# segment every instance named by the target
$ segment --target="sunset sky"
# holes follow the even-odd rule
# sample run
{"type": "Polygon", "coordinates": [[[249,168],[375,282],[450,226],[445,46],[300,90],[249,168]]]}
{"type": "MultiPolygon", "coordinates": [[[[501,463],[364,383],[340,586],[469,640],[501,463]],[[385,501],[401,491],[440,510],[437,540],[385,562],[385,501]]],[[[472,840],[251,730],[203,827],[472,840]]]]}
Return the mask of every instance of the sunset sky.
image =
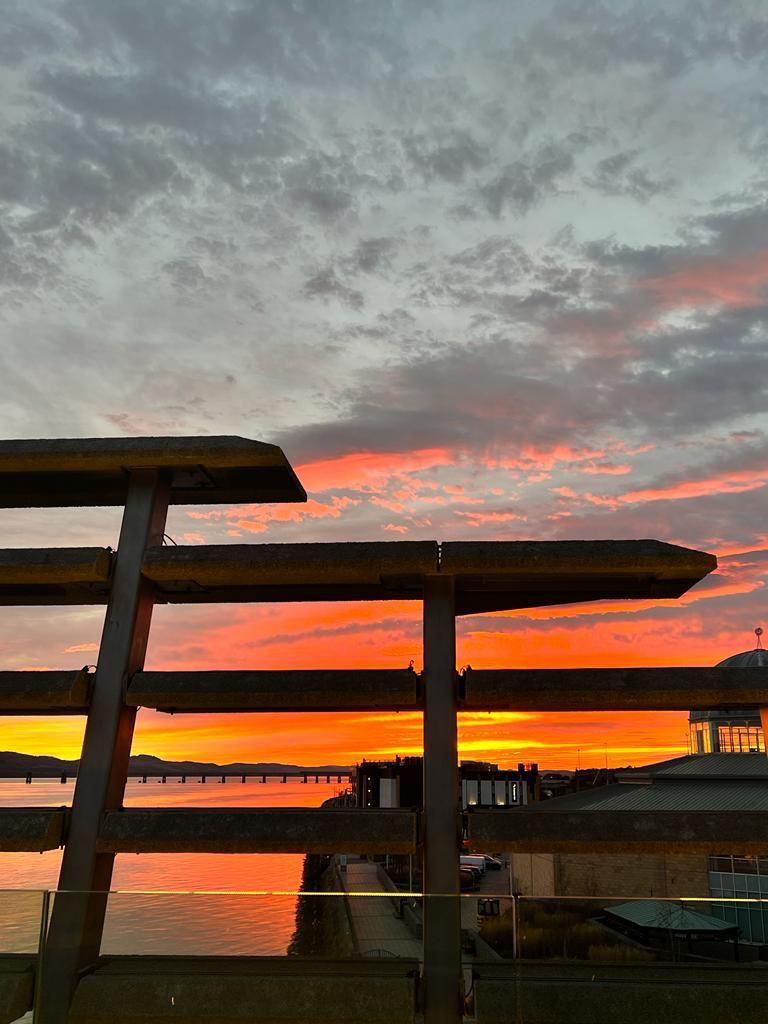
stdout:
{"type": "MultiPolygon", "coordinates": [[[[752,629],[766,620],[768,553],[768,9],[762,0],[561,0],[535,3],[386,0],[6,0],[0,35],[0,437],[235,434],[281,444],[310,495],[307,505],[173,508],[167,532],[179,543],[412,539],[655,538],[715,552],[721,568],[679,602],[610,603],[469,616],[459,622],[459,663],[482,667],[709,665],[753,645],[752,629]]],[[[151,668],[404,667],[421,657],[420,608],[406,603],[157,609],[148,659],[151,668]]],[[[133,751],[175,758],[345,763],[420,749],[419,715],[165,716],[141,713],[133,751]]],[[[464,715],[461,753],[505,763],[534,760],[548,766],[642,763],[685,752],[686,715],[464,715]]],[[[75,668],[95,660],[103,609],[4,609],[0,626],[0,668],[75,668]]],[[[0,511],[3,546],[116,544],[120,510],[0,511]]],[[[76,757],[82,733],[81,720],[0,719],[0,748],[76,757]]]]}

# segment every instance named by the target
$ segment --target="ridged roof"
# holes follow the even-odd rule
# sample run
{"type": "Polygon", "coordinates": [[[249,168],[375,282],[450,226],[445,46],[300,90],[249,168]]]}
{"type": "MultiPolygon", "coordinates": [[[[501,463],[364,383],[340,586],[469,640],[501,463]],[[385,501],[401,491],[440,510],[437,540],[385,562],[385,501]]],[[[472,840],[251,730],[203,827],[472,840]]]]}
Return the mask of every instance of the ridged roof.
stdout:
{"type": "Polygon", "coordinates": [[[617,778],[623,782],[633,782],[647,779],[655,782],[669,779],[706,780],[726,779],[763,780],[768,783],[768,757],[763,753],[709,753],[687,755],[634,769],[626,769],[616,773],[617,778]]]}
{"type": "Polygon", "coordinates": [[[704,780],[694,783],[688,778],[659,784],[615,784],[580,793],[554,798],[537,805],[536,810],[559,812],[583,810],[601,812],[608,811],[768,811],[768,781],[742,781],[736,786],[732,780],[704,780]]]}

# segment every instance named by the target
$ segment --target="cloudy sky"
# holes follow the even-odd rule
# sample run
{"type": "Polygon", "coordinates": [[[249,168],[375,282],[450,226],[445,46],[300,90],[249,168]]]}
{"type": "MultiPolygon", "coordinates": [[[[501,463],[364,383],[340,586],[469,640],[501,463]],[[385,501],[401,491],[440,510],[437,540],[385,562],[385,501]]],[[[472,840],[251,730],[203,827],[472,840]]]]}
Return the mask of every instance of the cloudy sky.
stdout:
{"type": "MultiPolygon", "coordinates": [[[[678,604],[601,605],[466,618],[460,627],[460,658],[476,666],[709,664],[752,645],[751,629],[766,618],[768,430],[768,12],[762,0],[553,0],[535,3],[379,0],[6,0],[0,38],[0,435],[7,437],[232,433],[282,444],[310,493],[308,505],[174,510],[168,530],[179,543],[353,539],[471,539],[655,537],[718,553],[721,569],[678,604]]],[[[407,605],[158,610],[148,662],[155,667],[404,665],[420,656],[419,608],[407,605]]],[[[420,721],[298,718],[168,719],[146,715],[134,749],[170,756],[339,760],[418,749],[420,721]]],[[[565,765],[585,757],[635,763],[684,750],[685,715],[476,717],[462,726],[465,753],[565,765]]],[[[93,659],[101,624],[99,611],[40,609],[6,612],[0,634],[3,667],[72,667],[93,659]]],[[[3,512],[5,545],[115,542],[117,512],[3,512]]],[[[4,747],[77,755],[80,723],[18,720],[0,732],[4,747]]]]}

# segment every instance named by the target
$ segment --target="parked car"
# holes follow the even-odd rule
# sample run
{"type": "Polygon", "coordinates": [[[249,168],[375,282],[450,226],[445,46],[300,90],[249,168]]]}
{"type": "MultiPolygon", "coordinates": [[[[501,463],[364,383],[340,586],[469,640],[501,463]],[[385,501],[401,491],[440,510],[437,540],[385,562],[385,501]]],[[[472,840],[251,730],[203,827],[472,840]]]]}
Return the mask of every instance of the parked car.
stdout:
{"type": "Polygon", "coordinates": [[[480,879],[479,873],[476,869],[469,867],[460,867],[460,891],[473,891],[478,887],[480,879]]]}
{"type": "Polygon", "coordinates": [[[460,867],[474,867],[478,869],[481,874],[485,874],[486,869],[485,856],[481,855],[460,855],[460,867]]]}
{"type": "Polygon", "coordinates": [[[486,870],[501,870],[504,866],[501,860],[498,859],[489,855],[484,855],[486,870]]]}

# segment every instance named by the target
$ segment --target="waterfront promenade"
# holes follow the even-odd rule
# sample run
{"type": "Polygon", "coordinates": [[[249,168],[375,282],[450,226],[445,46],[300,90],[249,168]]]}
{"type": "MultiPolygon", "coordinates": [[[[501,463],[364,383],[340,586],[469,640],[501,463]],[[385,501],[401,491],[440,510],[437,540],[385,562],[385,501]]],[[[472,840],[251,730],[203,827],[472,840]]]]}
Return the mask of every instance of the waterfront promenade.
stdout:
{"type": "Polygon", "coordinates": [[[340,872],[345,891],[351,894],[360,893],[381,893],[381,896],[351,896],[347,901],[354,935],[359,952],[362,956],[370,955],[377,951],[383,951],[383,955],[422,959],[422,944],[414,936],[404,921],[396,916],[392,900],[383,895],[393,893],[382,883],[376,863],[354,859],[347,862],[346,870],[340,872]]]}

